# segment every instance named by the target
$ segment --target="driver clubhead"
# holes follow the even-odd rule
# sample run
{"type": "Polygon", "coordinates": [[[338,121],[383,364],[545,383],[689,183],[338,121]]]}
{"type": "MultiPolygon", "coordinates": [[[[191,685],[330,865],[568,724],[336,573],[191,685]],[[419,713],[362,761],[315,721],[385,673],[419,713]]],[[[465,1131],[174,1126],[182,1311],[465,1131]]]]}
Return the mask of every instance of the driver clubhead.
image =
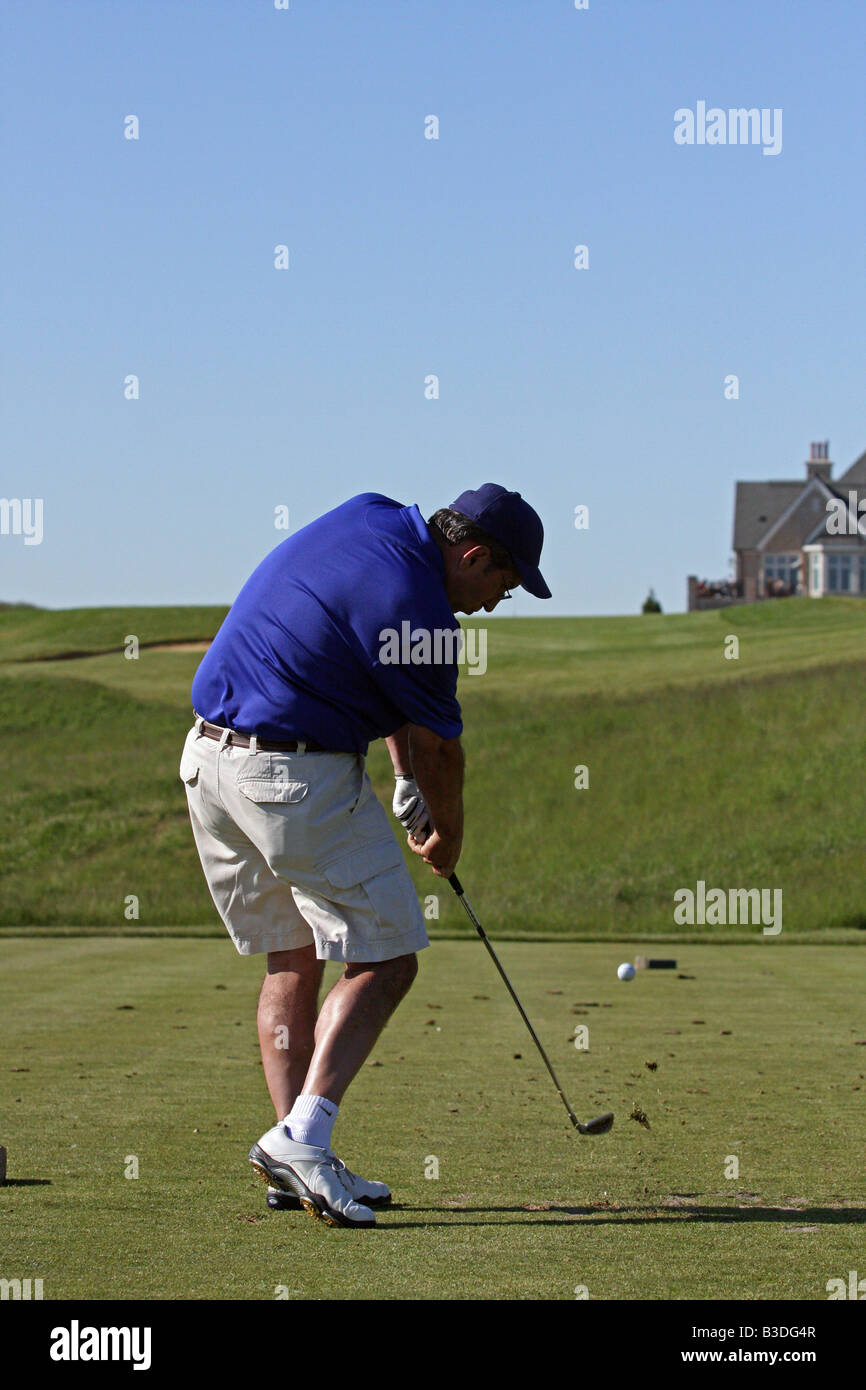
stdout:
{"type": "Polygon", "coordinates": [[[614,1120],[614,1116],[612,1112],[608,1112],[584,1124],[577,1121],[577,1128],[580,1133],[594,1135],[606,1133],[611,1129],[614,1120]]]}

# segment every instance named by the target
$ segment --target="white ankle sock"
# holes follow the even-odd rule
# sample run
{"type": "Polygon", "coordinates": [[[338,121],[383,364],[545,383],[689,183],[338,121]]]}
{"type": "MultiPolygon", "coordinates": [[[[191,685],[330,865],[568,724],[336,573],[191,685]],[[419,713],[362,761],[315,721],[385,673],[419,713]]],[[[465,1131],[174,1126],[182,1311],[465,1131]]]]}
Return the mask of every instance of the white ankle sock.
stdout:
{"type": "Polygon", "coordinates": [[[289,1114],[283,1122],[288,1128],[291,1138],[297,1142],[324,1148],[330,1148],[331,1135],[338,1113],[338,1106],[326,1098],[311,1094],[301,1094],[297,1098],[289,1114]]]}

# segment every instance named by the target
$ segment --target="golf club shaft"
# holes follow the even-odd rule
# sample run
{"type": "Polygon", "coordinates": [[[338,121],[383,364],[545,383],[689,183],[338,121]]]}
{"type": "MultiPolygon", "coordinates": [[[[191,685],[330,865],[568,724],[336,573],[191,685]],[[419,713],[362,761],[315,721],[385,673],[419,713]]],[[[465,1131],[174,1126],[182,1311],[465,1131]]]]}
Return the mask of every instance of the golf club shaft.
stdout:
{"type": "Polygon", "coordinates": [[[546,1066],[573,1125],[578,1128],[580,1123],[568,1102],[563,1092],[547,1055],[505,972],[455,873],[449,877],[449,882],[463,905],[476,930],[492,959],[522,1017],[531,1036],[546,1066]]]}

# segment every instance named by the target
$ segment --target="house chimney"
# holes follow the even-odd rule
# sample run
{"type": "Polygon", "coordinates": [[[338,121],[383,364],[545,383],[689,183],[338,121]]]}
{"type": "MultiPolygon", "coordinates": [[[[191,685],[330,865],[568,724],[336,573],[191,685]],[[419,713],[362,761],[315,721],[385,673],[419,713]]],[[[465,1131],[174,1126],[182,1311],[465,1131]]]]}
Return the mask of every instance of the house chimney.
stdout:
{"type": "Polygon", "coordinates": [[[810,446],[810,459],[807,464],[807,478],[818,477],[825,481],[830,481],[833,463],[829,460],[829,441],[822,442],[812,442],[810,446]]]}

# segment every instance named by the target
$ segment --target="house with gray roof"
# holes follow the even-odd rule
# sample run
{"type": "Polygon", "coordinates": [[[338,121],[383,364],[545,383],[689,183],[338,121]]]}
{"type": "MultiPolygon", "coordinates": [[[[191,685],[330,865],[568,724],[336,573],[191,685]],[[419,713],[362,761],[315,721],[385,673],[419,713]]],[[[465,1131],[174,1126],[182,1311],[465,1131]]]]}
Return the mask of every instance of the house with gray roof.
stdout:
{"type": "Polygon", "coordinates": [[[733,545],[736,567],[734,580],[714,582],[688,577],[688,611],[797,595],[852,595],[866,598],[866,451],[839,478],[833,481],[828,442],[812,443],[803,479],[742,482],[736,484],[733,545]]]}

